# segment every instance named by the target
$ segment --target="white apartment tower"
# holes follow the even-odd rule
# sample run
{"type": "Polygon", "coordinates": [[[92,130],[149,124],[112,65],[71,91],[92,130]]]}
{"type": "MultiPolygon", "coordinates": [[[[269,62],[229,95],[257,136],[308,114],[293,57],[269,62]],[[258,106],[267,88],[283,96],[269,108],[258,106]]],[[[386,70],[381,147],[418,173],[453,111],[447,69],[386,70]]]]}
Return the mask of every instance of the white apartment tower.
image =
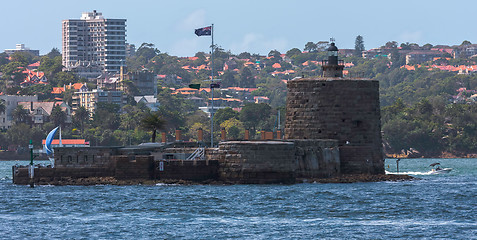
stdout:
{"type": "Polygon", "coordinates": [[[98,76],[102,73],[116,73],[120,71],[120,66],[125,65],[126,55],[126,19],[106,19],[101,15],[103,14],[95,11],[82,13],[81,19],[71,19],[62,21],[62,54],[63,58],[62,63],[66,70],[75,72],[82,77],[93,78],[98,76]]]}

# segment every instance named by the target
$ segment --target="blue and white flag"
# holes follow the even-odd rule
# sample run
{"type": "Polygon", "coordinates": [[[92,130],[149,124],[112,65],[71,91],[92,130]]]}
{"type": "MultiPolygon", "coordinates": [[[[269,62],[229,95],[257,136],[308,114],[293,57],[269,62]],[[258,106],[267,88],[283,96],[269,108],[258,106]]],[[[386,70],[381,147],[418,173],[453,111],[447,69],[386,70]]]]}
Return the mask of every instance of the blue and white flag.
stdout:
{"type": "Polygon", "coordinates": [[[198,36],[211,36],[212,32],[212,27],[210,26],[205,27],[196,29],[195,30],[195,34],[198,36]]]}

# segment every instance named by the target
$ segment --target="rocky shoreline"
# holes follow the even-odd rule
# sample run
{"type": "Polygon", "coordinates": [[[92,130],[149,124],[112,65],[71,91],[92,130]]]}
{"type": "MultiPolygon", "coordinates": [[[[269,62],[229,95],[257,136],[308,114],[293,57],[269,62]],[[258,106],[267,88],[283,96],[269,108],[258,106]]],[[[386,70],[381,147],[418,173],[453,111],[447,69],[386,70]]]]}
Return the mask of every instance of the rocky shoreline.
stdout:
{"type": "MultiPolygon", "coordinates": [[[[159,184],[190,185],[231,185],[236,183],[213,180],[206,180],[198,182],[197,181],[175,180],[168,179],[158,180],[136,179],[126,180],[122,180],[111,177],[101,177],[75,178],[66,177],[52,180],[50,179],[36,179],[35,185],[42,185],[65,186],[69,185],[78,186],[109,185],[125,186],[130,185],[155,185],[159,184]]],[[[378,175],[372,175],[361,174],[357,175],[342,175],[337,177],[327,178],[297,179],[297,183],[346,183],[369,182],[400,181],[405,181],[416,180],[417,178],[407,175],[382,174],[378,175]]]]}

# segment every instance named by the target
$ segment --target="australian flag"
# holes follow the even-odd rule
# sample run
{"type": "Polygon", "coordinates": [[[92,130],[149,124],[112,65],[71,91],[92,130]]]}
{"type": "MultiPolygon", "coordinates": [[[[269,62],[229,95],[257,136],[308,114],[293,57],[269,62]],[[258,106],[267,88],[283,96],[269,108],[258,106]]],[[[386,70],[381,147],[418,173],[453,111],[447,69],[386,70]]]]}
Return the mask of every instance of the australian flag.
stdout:
{"type": "Polygon", "coordinates": [[[196,29],[195,30],[195,34],[198,36],[210,36],[212,32],[212,27],[210,26],[205,27],[196,29]]]}

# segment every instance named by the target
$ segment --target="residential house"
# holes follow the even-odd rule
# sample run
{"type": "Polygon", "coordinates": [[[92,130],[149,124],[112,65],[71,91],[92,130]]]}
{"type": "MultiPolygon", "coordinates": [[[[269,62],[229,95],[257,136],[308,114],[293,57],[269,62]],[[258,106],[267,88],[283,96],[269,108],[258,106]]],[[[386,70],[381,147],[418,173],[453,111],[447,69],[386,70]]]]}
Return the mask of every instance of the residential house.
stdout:
{"type": "Polygon", "coordinates": [[[477,55],[477,44],[469,44],[471,45],[466,45],[460,46],[455,49],[454,48],[453,57],[456,58],[469,58],[474,56],[477,55]]]}
{"type": "Polygon", "coordinates": [[[30,96],[6,95],[0,95],[0,101],[3,101],[5,105],[5,110],[4,112],[0,112],[0,129],[6,129],[10,128],[13,124],[13,118],[12,114],[14,110],[17,106],[19,102],[37,102],[38,100],[38,95],[30,96]]]}
{"type": "Polygon", "coordinates": [[[160,74],[156,76],[157,81],[161,81],[163,85],[167,86],[171,86],[180,85],[182,84],[182,79],[181,77],[174,74],[166,75],[162,75],[160,74]]]}
{"type": "Polygon", "coordinates": [[[180,89],[176,89],[172,94],[174,95],[176,94],[189,95],[194,95],[199,93],[199,90],[198,89],[188,88],[178,88],[180,89]]]}
{"type": "Polygon", "coordinates": [[[427,50],[415,50],[417,51],[412,51],[407,54],[406,55],[406,64],[419,64],[424,62],[431,61],[436,57],[440,57],[443,56],[444,53],[439,51],[427,50]]]}
{"type": "Polygon", "coordinates": [[[18,105],[22,105],[24,109],[28,111],[32,119],[32,123],[35,125],[42,125],[47,122],[49,122],[52,111],[55,106],[59,106],[66,115],[65,123],[72,123],[72,111],[70,106],[63,102],[40,102],[32,101],[30,102],[19,102],[18,105]]]}
{"type": "Polygon", "coordinates": [[[191,102],[196,106],[199,107],[203,107],[207,105],[207,104],[204,99],[199,97],[194,96],[190,96],[185,99],[191,102]]]}
{"type": "Polygon", "coordinates": [[[339,49],[339,54],[346,57],[349,57],[354,55],[355,49],[339,49]]]}
{"type": "Polygon", "coordinates": [[[237,69],[238,67],[238,63],[233,59],[229,59],[229,60],[225,62],[223,67],[223,71],[237,69]]]}
{"type": "Polygon", "coordinates": [[[69,85],[65,85],[62,87],[53,87],[53,89],[51,93],[56,97],[60,97],[65,91],[69,89],[73,89],[75,91],[79,91],[82,87],[86,88],[86,83],[76,83],[72,84],[70,83],[69,85]]]}
{"type": "Polygon", "coordinates": [[[254,102],[258,104],[263,103],[269,104],[270,103],[270,99],[268,97],[264,96],[254,96],[254,102]]]}
{"type": "Polygon", "coordinates": [[[136,103],[142,103],[146,105],[151,111],[157,111],[160,105],[161,104],[157,102],[157,98],[153,95],[148,95],[144,96],[134,96],[134,101],[135,99],[136,103]]]}
{"type": "Polygon", "coordinates": [[[38,69],[40,65],[40,61],[37,61],[37,62],[30,64],[27,66],[27,69],[32,70],[36,70],[38,69]]]}
{"type": "Polygon", "coordinates": [[[36,84],[47,84],[48,81],[44,73],[44,72],[33,70],[31,70],[27,68],[21,73],[24,73],[26,76],[24,80],[20,84],[21,87],[23,88],[36,84]]]}

